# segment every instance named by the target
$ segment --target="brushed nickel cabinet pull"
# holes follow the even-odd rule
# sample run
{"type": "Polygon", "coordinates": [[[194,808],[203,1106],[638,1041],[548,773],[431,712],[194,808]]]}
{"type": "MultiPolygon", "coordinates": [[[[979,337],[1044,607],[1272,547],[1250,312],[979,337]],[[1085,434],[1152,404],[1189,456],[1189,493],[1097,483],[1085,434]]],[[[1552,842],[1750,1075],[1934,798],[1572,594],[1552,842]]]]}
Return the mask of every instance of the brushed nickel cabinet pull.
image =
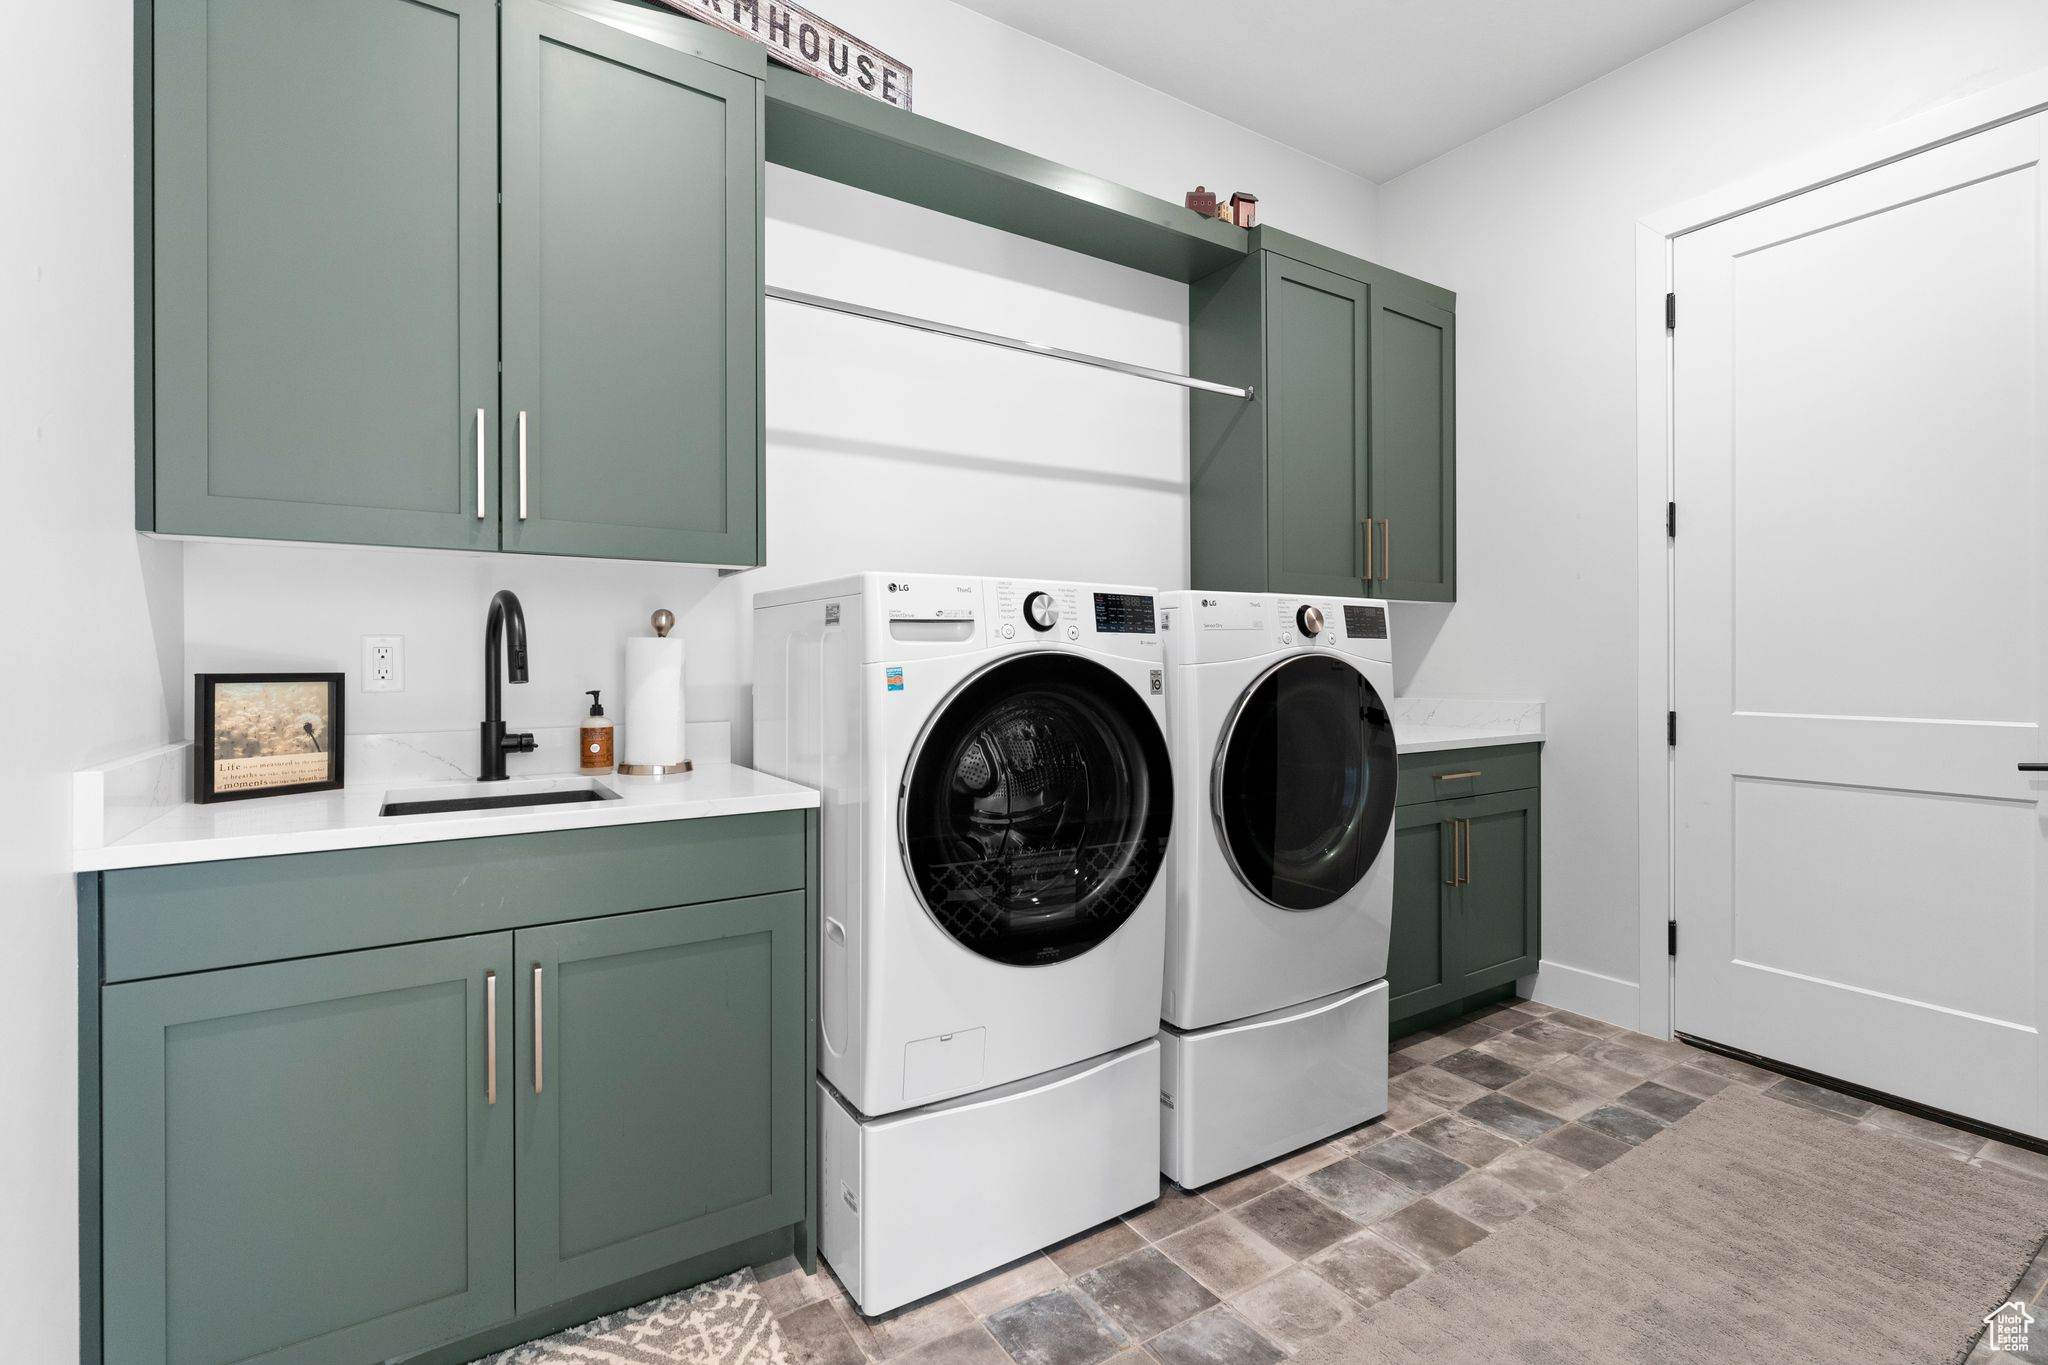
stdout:
{"type": "Polygon", "coordinates": [[[1476,779],[1483,775],[1482,770],[1472,770],[1467,771],[1434,775],[1434,780],[1438,781],[1468,779],[1476,779]]]}
{"type": "Polygon", "coordinates": [[[544,969],[541,963],[535,962],[532,968],[533,990],[533,1042],[534,1064],[534,1091],[536,1095],[542,1093],[544,1076],[544,1033],[543,1018],[544,996],[544,969]]]}
{"type": "Polygon", "coordinates": [[[528,518],[528,413],[522,409],[518,414],[517,448],[518,466],[518,517],[522,522],[528,518]]]}
{"type": "Polygon", "coordinates": [[[1373,522],[1369,519],[1361,518],[1360,522],[1364,543],[1364,572],[1358,575],[1361,581],[1370,583],[1372,576],[1371,572],[1373,561],[1373,522]]]}
{"type": "Polygon", "coordinates": [[[1380,579],[1384,582],[1391,578],[1391,539],[1389,519],[1380,519],[1378,523],[1380,531],[1381,567],[1380,579]]]}
{"type": "Polygon", "coordinates": [[[487,1037],[486,1055],[487,1065],[487,1104],[494,1107],[497,1097],[497,996],[495,971],[486,970],[486,1015],[487,1037]]]}
{"type": "Polygon", "coordinates": [[[476,480],[476,516],[479,521],[486,519],[486,410],[480,407],[476,411],[477,423],[475,441],[476,480]]]}

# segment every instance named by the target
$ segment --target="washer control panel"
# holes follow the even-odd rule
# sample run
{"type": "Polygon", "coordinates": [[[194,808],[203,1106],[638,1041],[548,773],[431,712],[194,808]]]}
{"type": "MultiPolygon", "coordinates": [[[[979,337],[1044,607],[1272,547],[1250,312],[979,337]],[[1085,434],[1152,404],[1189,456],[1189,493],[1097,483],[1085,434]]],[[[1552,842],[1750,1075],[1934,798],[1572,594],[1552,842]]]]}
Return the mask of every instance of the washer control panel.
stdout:
{"type": "Polygon", "coordinates": [[[992,642],[1018,645],[1081,644],[1135,657],[1153,656],[1159,650],[1156,597],[1145,590],[1047,581],[990,579],[985,583],[985,605],[989,613],[992,642]]]}

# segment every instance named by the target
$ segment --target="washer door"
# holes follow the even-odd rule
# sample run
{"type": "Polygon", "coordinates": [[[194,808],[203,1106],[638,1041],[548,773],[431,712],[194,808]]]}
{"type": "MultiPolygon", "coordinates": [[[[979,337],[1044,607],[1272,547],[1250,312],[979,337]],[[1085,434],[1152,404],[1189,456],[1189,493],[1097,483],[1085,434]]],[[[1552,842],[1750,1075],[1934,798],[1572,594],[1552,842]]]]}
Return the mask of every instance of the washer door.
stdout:
{"type": "Polygon", "coordinates": [[[939,707],[912,752],[899,795],[899,832],[909,878],[932,921],[959,943],[983,957],[1014,965],[1047,965],[1083,954],[1110,937],[1135,911],[1161,870],[1171,818],[1172,786],[1165,740],[1155,719],[1128,682],[1100,664],[1065,652],[1035,652],[996,663],[972,677],[939,707]]]}
{"type": "Polygon", "coordinates": [[[1364,675],[1341,656],[1316,654],[1291,657],[1264,673],[1244,694],[1225,726],[1213,773],[1213,809],[1227,859],[1246,886],[1263,899],[1286,910],[1313,910],[1338,900],[1365,876],[1387,839],[1394,812],[1398,764],[1394,734],[1384,702],[1364,675]]]}

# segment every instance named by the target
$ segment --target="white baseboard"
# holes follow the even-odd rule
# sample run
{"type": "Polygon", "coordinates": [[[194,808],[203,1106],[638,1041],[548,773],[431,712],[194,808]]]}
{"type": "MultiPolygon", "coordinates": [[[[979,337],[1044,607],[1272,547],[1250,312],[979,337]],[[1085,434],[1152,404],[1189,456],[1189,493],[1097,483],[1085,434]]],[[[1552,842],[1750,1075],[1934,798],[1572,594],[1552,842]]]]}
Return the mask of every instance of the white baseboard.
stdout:
{"type": "Polygon", "coordinates": [[[1570,1011],[1633,1030],[1641,1030],[1639,985],[1603,974],[1545,959],[1540,961],[1538,974],[1517,980],[1518,993],[1539,1003],[1570,1011]]]}

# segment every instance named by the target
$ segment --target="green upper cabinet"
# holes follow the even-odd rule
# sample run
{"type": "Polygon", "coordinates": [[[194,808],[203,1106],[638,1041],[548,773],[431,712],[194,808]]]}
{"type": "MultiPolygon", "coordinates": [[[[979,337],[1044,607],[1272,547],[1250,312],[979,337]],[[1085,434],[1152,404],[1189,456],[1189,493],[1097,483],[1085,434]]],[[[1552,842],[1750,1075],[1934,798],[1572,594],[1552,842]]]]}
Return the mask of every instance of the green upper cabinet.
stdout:
{"type": "Polygon", "coordinates": [[[497,399],[497,16],[493,0],[156,0],[152,102],[137,100],[146,135],[138,229],[139,361],[138,520],[143,529],[179,534],[494,549],[496,516],[478,517],[479,428],[497,399]]]}
{"type": "Polygon", "coordinates": [[[521,1313],[699,1255],[805,1218],[806,1102],[805,896],[798,892],[561,924],[518,931],[518,1305],[521,1313]]]}
{"type": "Polygon", "coordinates": [[[1199,378],[1254,386],[1252,401],[1199,392],[1191,397],[1191,579],[1195,588],[1451,601],[1455,596],[1454,296],[1442,289],[1261,227],[1252,231],[1252,255],[1190,287],[1190,360],[1199,378]]]}
{"type": "Polygon", "coordinates": [[[503,13],[504,387],[498,434],[502,463],[499,504],[506,550],[739,565],[759,563],[761,460],[761,81],[538,0],[509,0],[503,13]]]}
{"type": "Polygon", "coordinates": [[[1371,333],[1371,451],[1368,504],[1375,531],[1374,561],[1369,570],[1374,595],[1391,599],[1447,602],[1455,600],[1456,525],[1455,470],[1454,314],[1393,283],[1373,286],[1371,333]]]}
{"type": "Polygon", "coordinates": [[[512,934],[500,933],[108,986],[102,994],[104,1358],[122,1365],[211,1365],[381,1360],[482,1329],[513,1314],[512,934]]]}
{"type": "Polygon", "coordinates": [[[140,528],[165,534],[475,549],[748,565],[761,559],[761,52],[753,45],[674,16],[650,16],[633,32],[532,0],[346,0],[153,0],[153,49],[140,70],[137,515],[140,528]]]}

